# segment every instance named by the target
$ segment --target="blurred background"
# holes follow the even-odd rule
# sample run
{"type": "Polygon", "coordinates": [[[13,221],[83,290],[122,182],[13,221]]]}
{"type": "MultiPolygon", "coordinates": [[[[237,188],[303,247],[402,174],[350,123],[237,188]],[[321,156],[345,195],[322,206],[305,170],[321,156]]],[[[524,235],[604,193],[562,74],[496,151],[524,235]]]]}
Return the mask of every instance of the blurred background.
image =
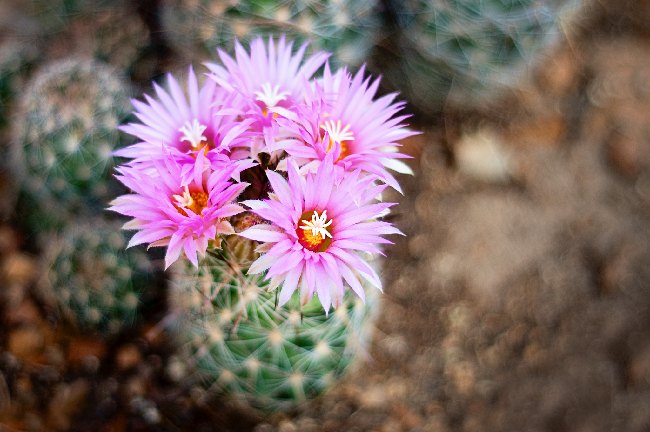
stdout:
{"type": "Polygon", "coordinates": [[[229,1],[189,0],[0,0],[0,144],[5,152],[0,167],[0,431],[495,431],[649,431],[650,425],[650,2],[645,0],[538,1],[534,0],[229,1]],[[235,38],[246,41],[256,34],[283,34],[333,52],[332,62],[356,70],[364,63],[373,75],[382,75],[382,92],[400,91],[413,128],[424,133],[403,143],[415,175],[399,177],[405,194],[388,197],[399,202],[393,220],[406,235],[388,248],[382,272],[385,288],[370,350],[332,391],[289,412],[263,415],[219,397],[186,378],[191,374],[168,331],[176,317],[167,304],[168,275],[162,273],[161,255],[136,249],[125,254],[118,219],[103,210],[121,191],[112,179],[112,150],[130,142],[115,127],[131,119],[129,98],[152,92],[151,81],[215,58],[217,46],[230,51],[235,38]]]}

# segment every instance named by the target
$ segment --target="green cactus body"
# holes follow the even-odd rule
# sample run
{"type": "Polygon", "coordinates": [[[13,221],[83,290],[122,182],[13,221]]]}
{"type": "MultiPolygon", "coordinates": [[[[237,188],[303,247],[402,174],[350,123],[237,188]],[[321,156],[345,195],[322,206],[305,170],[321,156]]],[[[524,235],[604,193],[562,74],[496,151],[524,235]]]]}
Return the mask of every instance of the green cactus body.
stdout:
{"type": "Polygon", "coordinates": [[[141,296],[150,278],[151,265],[145,252],[137,248],[125,250],[126,241],[118,223],[107,223],[100,219],[92,219],[72,224],[61,234],[52,234],[48,239],[47,246],[44,252],[44,277],[40,284],[41,291],[46,301],[58,307],[64,316],[80,329],[94,331],[108,335],[114,334],[134,323],[141,296]]]}
{"type": "Polygon", "coordinates": [[[172,285],[171,307],[177,310],[182,318],[177,330],[178,341],[185,344],[186,353],[202,378],[209,387],[234,399],[265,411],[289,409],[323,392],[343,374],[354,359],[366,352],[373,312],[377,307],[378,297],[369,290],[366,303],[349,293],[338,308],[327,315],[316,297],[301,307],[297,292],[284,307],[276,307],[276,291],[269,292],[262,275],[247,275],[245,270],[220,255],[208,255],[198,270],[188,265],[178,265],[172,285]]]}
{"type": "Polygon", "coordinates": [[[234,38],[246,43],[256,36],[264,36],[285,34],[289,40],[302,41],[309,40],[312,44],[312,50],[324,49],[333,53],[332,61],[337,65],[342,64],[357,66],[366,60],[374,44],[376,32],[381,29],[381,22],[378,12],[378,0],[329,0],[325,1],[303,0],[247,0],[216,2],[209,0],[171,0],[165,8],[163,18],[164,25],[169,40],[179,50],[186,52],[195,52],[198,46],[201,55],[213,57],[216,47],[232,46],[234,38]]]}
{"type": "Polygon", "coordinates": [[[115,69],[94,61],[72,59],[48,64],[37,74],[20,96],[18,115],[13,123],[13,168],[15,175],[23,190],[26,211],[23,217],[34,219],[26,221],[28,226],[36,232],[54,228],[60,229],[72,215],[96,213],[107,204],[109,198],[116,195],[114,188],[118,186],[111,178],[111,170],[114,165],[112,153],[119,143],[120,138],[117,126],[127,115],[129,108],[128,94],[115,69]]]}
{"type": "Polygon", "coordinates": [[[438,112],[447,104],[460,108],[475,108],[492,98],[504,89],[515,85],[526,66],[531,64],[543,50],[558,40],[562,18],[576,0],[449,0],[443,1],[417,0],[393,1],[390,9],[397,26],[398,37],[385,42],[390,49],[374,68],[384,74],[385,82],[404,93],[418,109],[427,114],[438,112]]]}

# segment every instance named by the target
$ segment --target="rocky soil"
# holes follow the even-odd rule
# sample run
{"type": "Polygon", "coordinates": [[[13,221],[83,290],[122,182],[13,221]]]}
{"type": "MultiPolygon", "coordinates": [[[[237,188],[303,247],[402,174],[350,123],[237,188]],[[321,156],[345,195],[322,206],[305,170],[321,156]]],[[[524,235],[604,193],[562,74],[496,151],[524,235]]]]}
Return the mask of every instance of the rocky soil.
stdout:
{"type": "Polygon", "coordinates": [[[263,416],[232,404],[185,382],[186,367],[174,354],[166,329],[169,318],[164,309],[164,294],[142,310],[141,325],[110,340],[82,334],[58,318],[54,310],[37,297],[34,288],[41,276],[38,251],[29,246],[29,236],[17,228],[15,214],[0,224],[0,431],[332,431],[575,431],[650,431],[650,117],[650,7],[646,1],[625,1],[620,8],[599,6],[532,72],[530,81],[495,108],[483,113],[446,113],[440,118],[416,123],[424,133],[405,144],[416,176],[400,178],[405,195],[389,197],[400,202],[394,220],[407,235],[388,249],[383,272],[386,288],[371,350],[334,390],[293,412],[263,416]]]}

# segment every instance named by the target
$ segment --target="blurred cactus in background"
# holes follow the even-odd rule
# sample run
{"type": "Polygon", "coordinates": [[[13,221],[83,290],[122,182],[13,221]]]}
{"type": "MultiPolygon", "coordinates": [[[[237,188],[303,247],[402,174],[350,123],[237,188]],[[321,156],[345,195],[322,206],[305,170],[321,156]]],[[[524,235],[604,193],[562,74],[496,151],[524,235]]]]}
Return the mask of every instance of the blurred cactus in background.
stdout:
{"type": "Polygon", "coordinates": [[[188,263],[177,265],[171,285],[170,307],[182,317],[176,329],[176,337],[183,347],[184,363],[192,366],[208,387],[233,399],[265,411],[289,409],[322,393],[340,378],[355,359],[365,357],[370,340],[370,334],[379,305],[377,292],[369,288],[365,304],[350,292],[346,295],[342,304],[328,315],[317,298],[301,306],[297,292],[285,306],[277,307],[277,292],[267,290],[268,284],[261,275],[247,275],[247,262],[234,257],[226,257],[224,252],[207,258],[198,271],[188,263]]]}
{"type": "Polygon", "coordinates": [[[209,0],[169,0],[165,6],[163,17],[165,32],[170,42],[181,54],[198,52],[198,58],[214,57],[217,48],[232,46],[235,39],[247,43],[257,36],[276,36],[283,34],[298,43],[309,40],[313,50],[323,49],[332,52],[334,65],[359,66],[366,61],[374,45],[376,36],[381,27],[378,0],[328,0],[324,1],[302,0],[236,0],[216,2],[209,0]]]}
{"type": "Polygon", "coordinates": [[[98,62],[80,59],[70,59],[43,65],[20,95],[17,114],[12,125],[13,131],[13,169],[17,180],[24,192],[24,200],[29,211],[24,212],[25,222],[30,229],[36,232],[64,226],[71,215],[88,214],[100,211],[115,192],[116,183],[111,181],[111,171],[113,163],[112,151],[120,144],[120,137],[117,127],[127,116],[129,105],[128,93],[118,71],[98,62]]]}
{"type": "Polygon", "coordinates": [[[87,218],[69,224],[62,233],[53,233],[48,236],[43,257],[43,279],[40,284],[41,292],[45,300],[59,309],[64,317],[81,330],[97,332],[106,335],[112,335],[134,324],[141,297],[151,275],[151,265],[146,254],[138,248],[125,250],[126,240],[120,228],[120,224],[107,222],[97,218],[87,218]]]}
{"type": "Polygon", "coordinates": [[[563,14],[576,4],[576,0],[453,0],[438,1],[426,0],[387,0],[391,19],[396,28],[384,42],[386,50],[375,61],[375,69],[384,73],[384,82],[388,87],[399,90],[424,114],[434,114],[447,105],[457,108],[479,108],[506,89],[514,86],[527,67],[539,59],[540,54],[560,38],[563,14]]]}
{"type": "Polygon", "coordinates": [[[25,85],[28,72],[38,56],[38,51],[32,43],[13,37],[0,42],[0,132],[9,124],[14,99],[20,88],[25,85]]]}

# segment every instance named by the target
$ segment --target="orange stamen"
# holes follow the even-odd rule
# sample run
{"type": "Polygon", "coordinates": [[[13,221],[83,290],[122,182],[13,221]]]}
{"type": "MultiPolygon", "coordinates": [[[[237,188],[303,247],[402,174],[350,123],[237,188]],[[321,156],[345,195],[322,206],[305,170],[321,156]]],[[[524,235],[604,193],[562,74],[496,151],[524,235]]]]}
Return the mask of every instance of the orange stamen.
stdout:
{"type": "Polygon", "coordinates": [[[332,226],[332,220],[326,223],[326,209],[319,218],[319,212],[315,210],[303,213],[300,218],[296,230],[298,236],[298,240],[301,245],[312,252],[325,252],[332,242],[331,232],[332,226]]]}

